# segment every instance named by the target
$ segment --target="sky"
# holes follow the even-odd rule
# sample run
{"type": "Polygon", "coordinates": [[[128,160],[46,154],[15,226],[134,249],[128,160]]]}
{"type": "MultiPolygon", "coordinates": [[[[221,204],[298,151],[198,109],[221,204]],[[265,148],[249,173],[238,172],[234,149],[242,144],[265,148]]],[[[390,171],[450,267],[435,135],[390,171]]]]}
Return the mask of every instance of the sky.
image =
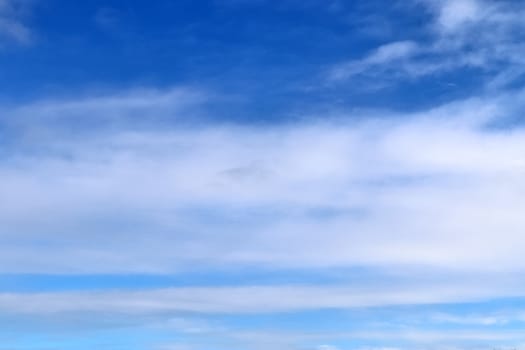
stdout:
{"type": "Polygon", "coordinates": [[[517,0],[153,0],[0,0],[0,350],[477,350],[525,348],[525,118],[525,3],[517,0]]]}

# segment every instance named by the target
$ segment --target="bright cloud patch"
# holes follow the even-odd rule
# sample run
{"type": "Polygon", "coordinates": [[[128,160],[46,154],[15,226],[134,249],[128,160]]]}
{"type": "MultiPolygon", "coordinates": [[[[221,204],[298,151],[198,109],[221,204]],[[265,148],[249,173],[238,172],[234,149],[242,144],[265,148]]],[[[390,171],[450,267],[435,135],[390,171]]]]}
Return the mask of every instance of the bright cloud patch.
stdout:
{"type": "MultiPolygon", "coordinates": [[[[157,101],[167,95],[161,93],[141,102],[140,112],[126,110],[133,99],[111,103],[113,97],[91,101],[86,113],[85,103],[44,104],[7,111],[17,116],[16,137],[1,167],[2,197],[6,199],[2,209],[2,236],[6,243],[0,259],[3,272],[91,272],[106,273],[126,271],[172,272],[196,264],[247,264],[295,267],[422,265],[456,270],[483,269],[510,271],[521,269],[522,192],[525,163],[520,159],[525,147],[522,130],[499,129],[489,126],[508,116],[523,97],[515,94],[484,100],[469,100],[410,115],[378,115],[356,123],[326,121],[259,128],[247,126],[200,126],[139,131],[125,127],[113,130],[113,118],[154,119],[162,105],[147,100],[157,101]],[[104,123],[91,133],[70,138],[68,128],[46,131],[46,124],[40,124],[52,110],[65,119],[62,125],[90,122],[92,108],[104,123]],[[36,253],[32,240],[38,240],[48,247],[36,253]],[[31,118],[23,116],[30,109],[31,118]]],[[[171,111],[178,104],[176,95],[170,105],[171,111]]]]}

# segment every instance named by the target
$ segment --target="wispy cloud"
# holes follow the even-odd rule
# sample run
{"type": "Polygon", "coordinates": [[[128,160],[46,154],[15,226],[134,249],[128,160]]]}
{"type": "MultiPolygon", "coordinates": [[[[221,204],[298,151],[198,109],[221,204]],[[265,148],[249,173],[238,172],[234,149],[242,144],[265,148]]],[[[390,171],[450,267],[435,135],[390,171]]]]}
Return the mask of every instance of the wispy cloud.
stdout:
{"type": "Polygon", "coordinates": [[[24,22],[23,19],[29,5],[30,1],[22,0],[0,0],[0,38],[13,40],[19,43],[26,44],[30,41],[32,36],[31,31],[24,22]]]}
{"type": "MultiPolygon", "coordinates": [[[[178,341],[172,345],[201,349],[203,341],[219,344],[233,344],[235,348],[258,349],[271,345],[279,349],[312,349],[334,347],[344,349],[348,347],[335,345],[343,341],[365,341],[370,344],[385,344],[377,349],[394,348],[386,344],[404,344],[402,348],[417,349],[422,348],[445,349],[453,345],[460,349],[470,349],[472,345],[490,342],[502,343],[519,341],[524,338],[519,328],[495,329],[493,323],[479,323],[480,317],[474,316],[430,315],[434,320],[423,319],[413,322],[414,305],[420,304],[420,314],[428,315],[428,304],[458,302],[475,298],[491,298],[497,295],[508,295],[506,284],[483,285],[472,281],[459,281],[455,287],[439,284],[394,286],[387,289],[371,289],[366,286],[257,286],[237,287],[179,288],[127,291],[123,290],[79,292],[0,294],[0,310],[4,318],[33,319],[42,324],[52,323],[62,331],[65,325],[81,330],[107,323],[116,328],[125,326],[165,332],[178,341]],[[331,318],[318,312],[310,330],[307,325],[308,314],[298,314],[307,319],[300,329],[281,327],[283,315],[317,309],[343,309],[347,315],[360,315],[374,313],[381,315],[396,313],[394,323],[373,321],[365,319],[357,323],[353,322],[333,324],[333,319],[325,327],[319,324],[331,318]],[[263,314],[273,321],[250,323],[250,317],[263,314]],[[214,315],[213,322],[205,321],[214,315]],[[237,317],[238,322],[230,322],[237,317]],[[406,307],[408,301],[411,308],[406,307]]],[[[500,314],[498,318],[510,317],[508,310],[500,314]]],[[[171,344],[164,342],[159,348],[170,348],[171,344]]],[[[350,348],[367,349],[377,348],[359,346],[350,348]]]]}
{"type": "MultiPolygon", "coordinates": [[[[108,313],[125,315],[168,315],[180,312],[188,312],[204,314],[233,314],[274,313],[326,309],[345,309],[369,307],[404,305],[417,305],[468,302],[523,295],[525,287],[517,283],[504,285],[490,285],[470,280],[466,282],[435,282],[399,284],[386,290],[367,285],[335,286],[305,286],[295,285],[220,287],[186,287],[166,289],[129,291],[106,291],[0,294],[0,308],[5,315],[50,315],[74,313],[108,313]]],[[[496,282],[509,282],[507,279],[496,282]]],[[[442,316],[441,320],[448,320],[442,316]]]]}
{"type": "Polygon", "coordinates": [[[330,73],[329,79],[335,81],[346,79],[350,77],[364,73],[372,69],[381,69],[385,66],[388,66],[394,64],[398,67],[407,62],[412,56],[417,54],[418,46],[415,42],[409,41],[400,41],[386,44],[379,47],[368,56],[363,59],[341,64],[335,67],[330,73]]]}
{"type": "MultiPolygon", "coordinates": [[[[121,5],[118,1],[60,11],[62,21],[37,21],[47,44],[32,49],[36,62],[25,71],[26,58],[4,70],[6,80],[20,78],[0,104],[0,344],[12,349],[49,348],[101,349],[248,350],[462,350],[495,344],[516,345],[525,339],[521,330],[525,320],[525,270],[523,230],[525,226],[525,147],[523,69],[525,9],[513,1],[457,0],[416,0],[396,3],[386,10],[384,2],[362,5],[344,1],[290,0],[275,6],[268,1],[216,0],[201,5],[193,2],[121,5]],[[439,77],[443,81],[480,83],[475,96],[439,97],[428,77],[439,77]],[[336,109],[350,104],[354,97],[363,97],[362,105],[380,104],[385,109],[336,109]],[[70,87],[67,96],[42,97],[50,86],[70,87]],[[390,105],[392,96],[407,101],[409,113],[390,105]],[[346,62],[341,54],[351,47],[359,57],[346,62]],[[393,21],[382,28],[350,28],[370,26],[385,19],[393,21]],[[345,95],[352,82],[365,93],[345,95]],[[393,92],[366,88],[386,85],[400,87],[393,92]],[[419,104],[412,101],[412,94],[428,95],[419,104]],[[164,86],[155,88],[140,86],[146,81],[164,86]],[[319,87],[319,73],[329,82],[319,87]],[[112,90],[89,90],[102,84],[112,90]],[[42,89],[24,93],[38,83],[42,89]],[[315,84],[302,84],[313,75],[315,84]],[[174,79],[189,86],[173,86],[174,79]],[[289,116],[280,120],[278,110],[289,116]]],[[[31,0],[0,0],[0,43],[28,44],[34,35],[30,21],[31,0]]]]}
{"type": "Polygon", "coordinates": [[[523,15],[523,8],[515,2],[492,2],[480,0],[440,0],[438,1],[415,1],[420,10],[428,12],[432,20],[430,25],[422,28],[426,35],[424,40],[408,37],[404,40],[384,44],[364,58],[338,64],[327,74],[330,81],[341,81],[362,75],[370,76],[392,82],[398,82],[403,79],[413,79],[453,72],[459,69],[472,68],[491,75],[487,79],[487,84],[501,86],[511,83],[523,73],[520,68],[523,63],[523,55],[525,48],[518,39],[525,33],[525,27],[520,19],[523,15]],[[497,83],[492,81],[497,78],[497,83]]]}

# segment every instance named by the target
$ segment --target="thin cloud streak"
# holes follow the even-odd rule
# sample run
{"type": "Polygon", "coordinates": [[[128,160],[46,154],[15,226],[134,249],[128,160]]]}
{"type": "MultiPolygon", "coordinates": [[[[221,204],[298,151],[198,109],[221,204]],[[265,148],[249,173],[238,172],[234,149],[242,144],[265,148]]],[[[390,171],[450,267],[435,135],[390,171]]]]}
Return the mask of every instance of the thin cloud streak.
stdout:
{"type": "Polygon", "coordinates": [[[0,0],[0,39],[14,41],[21,44],[27,44],[31,42],[33,36],[31,31],[23,21],[24,13],[27,12],[30,1],[20,0],[0,0]]]}
{"type": "Polygon", "coordinates": [[[428,38],[424,40],[408,37],[401,40],[383,44],[363,58],[337,64],[327,72],[327,80],[332,83],[338,83],[362,77],[374,78],[371,82],[384,81],[397,84],[405,80],[415,81],[425,77],[434,77],[467,69],[472,69],[486,75],[484,83],[487,89],[501,88],[511,84],[522,75],[523,55],[525,49],[520,39],[525,32],[523,21],[523,7],[516,3],[503,1],[497,2],[478,0],[424,0],[412,2],[419,10],[429,14],[431,18],[431,24],[422,29],[428,38]]]}
{"type": "Polygon", "coordinates": [[[455,283],[441,282],[399,285],[384,289],[361,285],[324,287],[318,286],[250,286],[228,287],[188,287],[131,291],[99,291],[36,293],[0,293],[0,309],[4,315],[49,315],[77,313],[81,314],[104,313],[127,315],[167,315],[184,312],[203,314],[251,314],[292,312],[328,309],[344,309],[407,305],[422,305],[482,301],[490,299],[514,297],[521,295],[525,292],[525,286],[507,281],[507,285],[490,286],[482,283],[456,281],[455,283]]]}

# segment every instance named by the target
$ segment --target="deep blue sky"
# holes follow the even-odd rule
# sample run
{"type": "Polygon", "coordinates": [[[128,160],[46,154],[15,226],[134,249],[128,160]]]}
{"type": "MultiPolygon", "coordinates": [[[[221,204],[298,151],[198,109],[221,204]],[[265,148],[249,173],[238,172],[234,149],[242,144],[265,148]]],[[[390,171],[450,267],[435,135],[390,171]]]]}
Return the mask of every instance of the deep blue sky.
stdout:
{"type": "Polygon", "coordinates": [[[288,1],[272,4],[262,1],[157,1],[149,3],[142,1],[84,1],[80,3],[56,0],[36,2],[27,21],[35,32],[33,42],[22,49],[9,45],[0,56],[1,76],[3,84],[2,99],[9,101],[52,95],[66,95],[98,89],[110,89],[124,85],[131,86],[143,85],[165,87],[175,84],[185,84],[217,90],[235,99],[233,108],[239,108],[243,121],[252,118],[267,118],[268,114],[285,116],[294,110],[308,108],[329,110],[352,107],[381,107],[409,109],[466,95],[466,91],[477,90],[479,76],[458,71],[436,74],[421,81],[404,81],[402,94],[397,88],[365,89],[353,82],[340,82],[335,86],[319,83],[326,71],[335,64],[362,57],[380,45],[401,40],[426,40],[431,35],[424,29],[432,19],[430,11],[423,4],[401,2],[385,5],[383,1],[356,2],[288,1]]]}

